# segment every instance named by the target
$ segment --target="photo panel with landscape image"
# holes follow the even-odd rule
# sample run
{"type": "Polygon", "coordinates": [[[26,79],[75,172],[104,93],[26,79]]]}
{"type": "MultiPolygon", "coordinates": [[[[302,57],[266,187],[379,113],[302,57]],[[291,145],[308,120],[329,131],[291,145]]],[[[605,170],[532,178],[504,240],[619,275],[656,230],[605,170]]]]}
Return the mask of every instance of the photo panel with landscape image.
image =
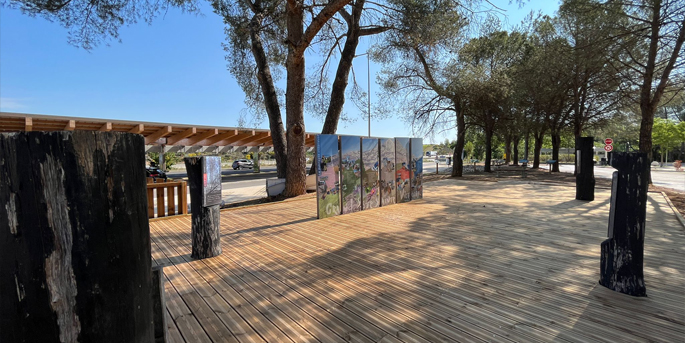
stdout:
{"type": "Polygon", "coordinates": [[[380,182],[381,206],[391,205],[396,203],[395,160],[395,140],[392,138],[382,138],[379,140],[380,144],[380,182]]]}
{"type": "Polygon", "coordinates": [[[380,205],[379,174],[379,140],[376,138],[362,138],[362,170],[363,210],[379,207],[380,205]]]}
{"type": "Polygon", "coordinates": [[[396,193],[397,199],[397,203],[409,202],[411,199],[411,189],[410,150],[410,138],[395,138],[395,154],[396,158],[395,169],[396,193]]]}
{"type": "Polygon", "coordinates": [[[317,215],[319,219],[335,216],[341,214],[340,197],[340,183],[338,178],[340,165],[340,153],[337,135],[326,135],[322,134],[316,136],[315,144],[316,160],[317,206],[317,215]]]}
{"type": "Polygon", "coordinates": [[[361,138],[358,136],[340,136],[340,144],[341,184],[342,206],[342,213],[344,214],[356,212],[362,210],[362,189],[361,182],[362,176],[361,169],[362,165],[361,154],[361,138]]]}
{"type": "Polygon", "coordinates": [[[412,174],[411,177],[411,199],[414,200],[423,198],[423,186],[422,182],[423,170],[423,138],[411,138],[411,158],[410,169],[412,174]]]}

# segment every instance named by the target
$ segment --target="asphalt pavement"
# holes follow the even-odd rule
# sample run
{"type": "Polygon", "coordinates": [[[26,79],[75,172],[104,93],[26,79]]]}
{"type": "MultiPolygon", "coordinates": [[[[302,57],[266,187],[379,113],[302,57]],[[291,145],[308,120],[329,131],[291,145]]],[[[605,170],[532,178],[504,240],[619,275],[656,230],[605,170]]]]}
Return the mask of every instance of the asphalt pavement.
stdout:
{"type": "MultiPolygon", "coordinates": [[[[651,171],[652,183],[656,186],[664,187],[674,189],[681,192],[685,192],[685,171],[677,171],[672,167],[662,167],[664,168],[653,167],[651,171]]],[[[613,173],[616,169],[609,166],[595,166],[594,171],[595,177],[606,178],[611,179],[613,173]]],[[[574,171],[574,165],[560,164],[560,172],[573,173],[574,171]]]]}

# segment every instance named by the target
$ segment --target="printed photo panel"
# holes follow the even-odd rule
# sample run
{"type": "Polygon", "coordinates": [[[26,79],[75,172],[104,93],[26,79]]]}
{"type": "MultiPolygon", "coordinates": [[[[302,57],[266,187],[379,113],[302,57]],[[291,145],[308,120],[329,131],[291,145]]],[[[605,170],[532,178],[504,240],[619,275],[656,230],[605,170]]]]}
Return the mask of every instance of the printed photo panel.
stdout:
{"type": "Polygon", "coordinates": [[[379,207],[380,203],[379,174],[379,140],[376,138],[362,138],[362,187],[363,195],[362,204],[364,210],[379,207]]]}
{"type": "Polygon", "coordinates": [[[411,199],[411,189],[410,150],[410,138],[395,138],[395,149],[396,161],[395,168],[396,194],[398,203],[409,202],[411,199]]]}
{"type": "Polygon", "coordinates": [[[381,206],[391,205],[396,203],[395,160],[395,140],[392,138],[382,138],[379,140],[380,144],[380,182],[381,206]]]}
{"type": "Polygon", "coordinates": [[[317,215],[319,219],[335,216],[341,214],[340,189],[340,183],[338,178],[340,166],[340,153],[337,135],[317,135],[315,141],[316,161],[317,203],[317,215]]]}
{"type": "Polygon", "coordinates": [[[411,138],[411,154],[410,169],[412,173],[411,178],[411,199],[414,200],[423,198],[423,187],[422,183],[423,169],[423,138],[411,138]]]}
{"type": "Polygon", "coordinates": [[[361,138],[357,136],[340,136],[341,158],[340,157],[341,170],[341,179],[342,213],[344,214],[356,212],[362,210],[362,188],[361,184],[362,174],[361,170],[362,165],[361,154],[361,138]]]}

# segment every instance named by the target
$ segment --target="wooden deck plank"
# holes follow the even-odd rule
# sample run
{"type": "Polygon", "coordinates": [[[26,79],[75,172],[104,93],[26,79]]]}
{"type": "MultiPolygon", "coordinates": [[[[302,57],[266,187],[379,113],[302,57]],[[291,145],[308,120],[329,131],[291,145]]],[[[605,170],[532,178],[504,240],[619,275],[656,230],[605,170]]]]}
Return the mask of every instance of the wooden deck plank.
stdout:
{"type": "MultiPolygon", "coordinates": [[[[248,284],[253,285],[259,282],[262,282],[270,287],[274,287],[275,292],[262,289],[261,294],[272,300],[282,297],[287,298],[294,304],[300,307],[297,309],[287,304],[282,304],[284,310],[291,318],[294,313],[298,312],[309,317],[303,321],[300,316],[297,320],[307,324],[307,328],[322,334],[323,342],[348,341],[351,337],[356,337],[356,341],[363,341],[363,338],[357,337],[358,333],[351,329],[355,327],[359,328],[361,327],[352,324],[359,321],[349,316],[354,314],[341,314],[339,309],[318,299],[316,303],[312,302],[307,303],[299,300],[309,300],[306,298],[295,296],[294,298],[290,297],[291,292],[278,285],[277,280],[269,279],[266,280],[258,278],[259,272],[249,267],[242,266],[238,266],[234,261],[230,260],[227,253],[214,258],[202,260],[207,264],[214,268],[214,271],[243,269],[244,273],[233,274],[245,281],[248,284]],[[325,320],[327,326],[333,326],[333,330],[339,333],[335,337],[330,335],[329,329],[325,329],[315,323],[320,320],[325,320]],[[335,314],[347,320],[347,322],[342,321],[330,314],[335,314]],[[313,308],[317,303],[324,307],[313,308]],[[252,279],[250,275],[256,275],[252,279]]],[[[366,330],[361,330],[375,342],[379,341],[392,342],[393,338],[366,330]]],[[[184,240],[191,238],[185,234],[182,238],[184,240]]],[[[171,237],[174,234],[166,231],[164,232],[171,237]]]]}
{"type": "MultiPolygon", "coordinates": [[[[632,298],[598,286],[599,243],[605,239],[609,191],[597,189],[596,202],[575,202],[573,187],[505,183],[466,182],[447,180],[425,184],[425,200],[379,208],[322,220],[315,220],[315,198],[223,211],[221,232],[224,255],[202,262],[183,258],[189,250],[189,217],[151,222],[152,237],[162,237],[181,277],[190,279],[197,298],[168,303],[169,314],[186,342],[197,341],[189,336],[195,316],[205,323],[199,307],[187,315],[185,302],[208,301],[217,289],[215,278],[233,286],[240,284],[253,294],[237,302],[248,307],[270,305],[277,311],[271,319],[295,330],[299,326],[324,343],[332,332],[345,336],[344,327],[355,328],[362,338],[401,341],[501,341],[536,342],[557,341],[586,342],[622,340],[627,342],[678,341],[685,333],[685,258],[685,232],[661,196],[650,193],[645,248],[645,278],[649,298],[632,298]],[[327,320],[303,320],[315,317],[317,312],[327,314],[327,320]]],[[[178,294],[187,291],[180,284],[178,294]]],[[[274,325],[256,330],[272,330],[274,325]]],[[[297,337],[293,330],[288,337],[297,337]]]]}
{"type": "MultiPolygon", "coordinates": [[[[286,334],[289,338],[296,342],[318,341],[312,336],[291,320],[283,320],[288,317],[276,307],[271,307],[270,297],[261,295],[252,289],[252,285],[239,279],[235,274],[228,277],[225,272],[221,275],[212,275],[212,272],[206,264],[210,259],[198,260],[194,261],[189,258],[190,250],[188,246],[186,250],[174,240],[168,240],[167,243],[176,255],[185,261],[183,274],[193,278],[195,287],[201,287],[206,284],[209,287],[203,288],[204,297],[214,296],[218,294],[215,288],[208,283],[206,277],[216,280],[223,279],[228,282],[222,286],[235,285],[241,290],[237,291],[251,304],[265,317],[274,324],[274,328],[279,328],[283,331],[279,334],[277,329],[272,329],[274,341],[284,341],[288,339],[281,334],[286,334]]],[[[187,239],[191,239],[188,235],[187,239]]]]}
{"type": "MultiPolygon", "coordinates": [[[[310,268],[308,269],[300,268],[296,265],[290,263],[282,268],[283,273],[288,273],[287,281],[291,282],[300,275],[308,275],[313,277],[313,280],[305,280],[301,283],[308,285],[313,284],[315,285],[317,281],[324,280],[326,287],[334,288],[334,285],[343,284],[346,280],[339,280],[329,282],[329,275],[313,276],[318,270],[310,268]]],[[[394,306],[392,302],[384,304],[379,303],[379,294],[383,292],[375,293],[367,296],[376,302],[373,304],[367,305],[369,309],[380,308],[385,311],[382,315],[397,318],[392,313],[388,314],[388,310],[394,306]]],[[[352,303],[351,298],[356,302],[364,302],[365,298],[353,293],[345,291],[355,288],[355,284],[346,284],[337,290],[347,297],[344,301],[352,303]]],[[[248,254],[244,254],[240,256],[253,257],[259,261],[265,263],[271,263],[268,255],[261,254],[256,250],[251,250],[248,254]]],[[[423,318],[414,314],[414,320],[416,320],[424,325],[435,327],[440,325],[440,319],[436,318],[437,321],[423,318]]],[[[452,336],[451,340],[468,341],[470,337],[461,335],[452,336]]],[[[290,255],[282,260],[292,261],[292,259],[297,259],[306,263],[306,257],[303,259],[293,255],[290,255]]],[[[412,326],[414,330],[418,330],[424,335],[429,335],[429,332],[419,326],[412,326]]],[[[320,270],[328,274],[330,269],[332,269],[332,265],[324,265],[320,270]]],[[[460,330],[475,330],[471,326],[472,322],[466,325],[462,325],[460,330]]],[[[456,327],[460,325],[460,320],[456,319],[448,324],[456,327]]],[[[454,332],[449,329],[442,328],[444,334],[448,335],[454,335],[454,332]]],[[[238,243],[246,247],[255,246],[254,242],[238,243]]],[[[439,341],[445,339],[434,336],[430,341],[439,341]]],[[[408,309],[404,308],[398,311],[407,314],[408,309]]],[[[243,218],[237,218],[236,224],[245,219],[243,218]]],[[[298,249],[289,249],[288,252],[293,252],[298,251],[298,249]]],[[[277,255],[280,253],[274,253],[271,249],[272,255],[277,255]]],[[[358,294],[365,293],[361,289],[358,294]]],[[[261,248],[268,249],[263,244],[261,248]]],[[[439,318],[445,315],[440,313],[439,318]]],[[[490,336],[488,332],[487,336],[490,336]]]]}
{"type": "MultiPolygon", "coordinates": [[[[274,341],[281,339],[280,333],[276,333],[277,329],[273,329],[269,326],[261,331],[262,335],[254,330],[251,326],[260,327],[266,320],[260,317],[256,311],[250,311],[250,305],[244,310],[241,305],[245,300],[232,291],[231,287],[227,285],[222,285],[218,292],[202,286],[207,282],[197,273],[193,273],[186,263],[179,263],[177,253],[171,249],[164,238],[157,238],[156,243],[170,255],[177,256],[167,260],[170,264],[176,262],[175,269],[170,269],[167,274],[167,267],[164,274],[175,276],[177,287],[182,287],[185,293],[194,293],[199,284],[200,299],[191,295],[188,300],[196,307],[202,310],[204,318],[211,318],[210,323],[214,327],[214,331],[221,330],[221,326],[217,323],[216,318],[225,325],[226,331],[232,333],[234,337],[242,342],[264,342],[263,334],[274,341]],[[223,296],[229,294],[232,302],[228,302],[223,296]],[[217,317],[210,316],[210,311],[217,317]],[[204,305],[199,300],[204,300],[204,305]]],[[[210,279],[207,285],[212,286],[214,279],[210,279]]]]}

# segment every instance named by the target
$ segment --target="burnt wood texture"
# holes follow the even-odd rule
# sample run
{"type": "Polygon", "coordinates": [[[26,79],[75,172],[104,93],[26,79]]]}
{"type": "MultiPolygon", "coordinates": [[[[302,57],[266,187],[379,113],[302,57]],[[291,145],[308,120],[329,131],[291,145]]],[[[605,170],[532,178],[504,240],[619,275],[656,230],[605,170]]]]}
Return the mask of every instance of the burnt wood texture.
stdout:
{"type": "Polygon", "coordinates": [[[575,149],[576,151],[576,167],[577,171],[576,178],[576,200],[594,201],[594,196],[595,181],[594,174],[594,150],[593,152],[594,141],[594,137],[576,137],[575,149]],[[580,158],[578,158],[578,151],[580,151],[580,158]]]}
{"type": "Polygon", "coordinates": [[[220,255],[222,251],[220,240],[220,205],[214,205],[206,207],[202,207],[203,199],[203,192],[204,178],[201,157],[192,157],[183,159],[187,170],[188,181],[190,189],[192,222],[191,231],[192,242],[191,257],[195,259],[200,259],[212,257],[220,255]]]}
{"type": "Polygon", "coordinates": [[[647,196],[650,164],[646,153],[610,153],[610,165],[618,170],[613,174],[611,203],[608,233],[608,239],[601,243],[600,284],[615,291],[634,296],[646,296],[646,290],[643,273],[644,245],[647,196]]]}
{"type": "Polygon", "coordinates": [[[151,251],[147,211],[144,151],[144,139],[140,135],[125,133],[76,131],[72,132],[29,132],[0,134],[0,295],[0,342],[150,342],[154,339],[151,292],[151,251]]]}

